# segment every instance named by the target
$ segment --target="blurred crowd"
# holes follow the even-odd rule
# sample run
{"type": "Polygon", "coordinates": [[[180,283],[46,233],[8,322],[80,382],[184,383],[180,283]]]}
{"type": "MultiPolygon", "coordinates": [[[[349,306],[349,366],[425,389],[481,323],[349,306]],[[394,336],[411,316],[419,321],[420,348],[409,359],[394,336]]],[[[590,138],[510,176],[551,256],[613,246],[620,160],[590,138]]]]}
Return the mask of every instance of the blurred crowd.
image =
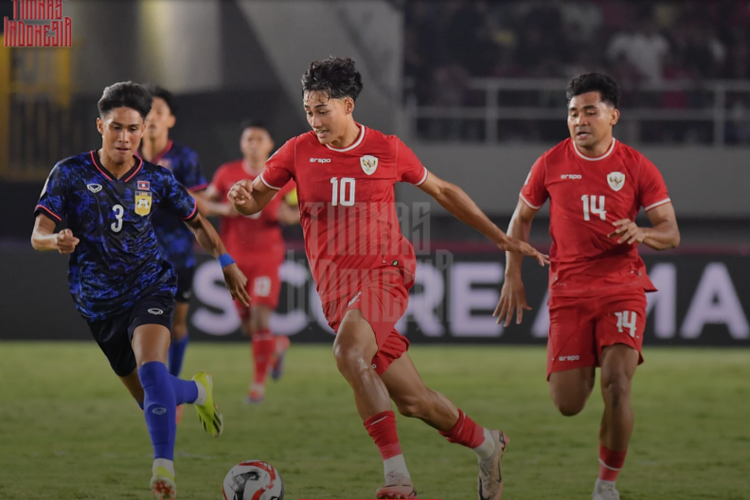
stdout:
{"type": "MultiPolygon", "coordinates": [[[[620,0],[517,0],[503,1],[471,0],[414,0],[405,3],[405,76],[414,98],[419,105],[457,106],[483,106],[483,97],[468,91],[468,81],[475,77],[524,78],[568,78],[581,72],[602,71],[616,78],[624,90],[624,105],[673,109],[702,108],[713,105],[714,94],[703,92],[662,92],[657,96],[640,92],[626,93],[642,84],[681,81],[701,82],[717,79],[750,79],[750,0],[667,0],[644,2],[620,0]]],[[[747,116],[750,105],[750,96],[747,92],[727,97],[726,107],[728,116],[747,116]]],[[[727,128],[728,142],[750,142],[750,130],[738,130],[730,124],[727,128]]]]}

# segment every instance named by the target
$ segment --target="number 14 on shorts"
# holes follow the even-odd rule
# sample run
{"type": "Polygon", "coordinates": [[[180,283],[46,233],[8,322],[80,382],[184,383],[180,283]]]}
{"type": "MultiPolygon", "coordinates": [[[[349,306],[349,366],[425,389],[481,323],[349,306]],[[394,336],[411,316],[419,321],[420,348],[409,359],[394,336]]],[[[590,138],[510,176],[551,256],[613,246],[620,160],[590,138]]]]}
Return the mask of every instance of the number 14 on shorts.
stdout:
{"type": "Polygon", "coordinates": [[[636,322],[637,316],[635,311],[627,311],[617,312],[614,313],[617,318],[617,324],[618,332],[623,332],[627,329],[629,329],[629,333],[631,337],[635,337],[636,327],[636,322]]]}

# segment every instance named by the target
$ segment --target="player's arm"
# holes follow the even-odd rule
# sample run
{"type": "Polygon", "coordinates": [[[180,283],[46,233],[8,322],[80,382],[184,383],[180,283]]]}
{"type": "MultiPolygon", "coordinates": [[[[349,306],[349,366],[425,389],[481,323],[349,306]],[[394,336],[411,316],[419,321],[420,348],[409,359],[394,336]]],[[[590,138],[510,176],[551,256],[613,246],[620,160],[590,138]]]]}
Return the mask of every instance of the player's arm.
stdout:
{"type": "Polygon", "coordinates": [[[621,219],[613,223],[615,230],[607,236],[611,238],[618,238],[618,243],[632,244],[642,243],[655,250],[665,250],[675,248],[680,244],[680,234],[676,219],[676,215],[672,203],[666,203],[652,209],[647,212],[652,227],[638,227],[633,220],[621,219]]]}
{"type": "Polygon", "coordinates": [[[495,225],[460,187],[439,178],[430,172],[425,181],[419,187],[433,198],[442,206],[461,221],[480,232],[496,244],[500,249],[533,257],[542,265],[549,263],[548,257],[540,253],[526,242],[508,235],[495,225]]]}
{"type": "Polygon", "coordinates": [[[231,188],[228,194],[228,198],[237,212],[245,216],[251,216],[261,211],[271,200],[276,194],[278,190],[269,187],[261,181],[261,175],[252,180],[246,179],[238,182],[231,188]]]}
{"type": "Polygon", "coordinates": [[[247,279],[227,253],[226,249],[218,234],[212,224],[198,212],[195,217],[186,222],[195,236],[199,244],[221,263],[226,285],[234,299],[239,300],[246,306],[249,306],[250,298],[247,292],[246,287],[247,279]]]}
{"type": "Polygon", "coordinates": [[[209,217],[213,216],[226,217],[234,217],[238,215],[230,203],[222,203],[218,200],[220,199],[219,194],[211,184],[206,190],[192,193],[191,194],[195,199],[198,205],[198,209],[202,215],[209,217]]]}
{"type": "Polygon", "coordinates": [[[45,215],[40,212],[36,217],[31,239],[32,247],[38,251],[51,251],[56,250],[61,254],[69,254],[73,252],[80,240],[73,236],[71,229],[64,229],[57,233],[54,232],[57,223],[45,215]]]}
{"type": "MultiPolygon", "coordinates": [[[[499,323],[504,321],[505,327],[509,326],[514,312],[516,313],[516,323],[520,324],[523,317],[523,311],[532,309],[527,302],[521,271],[522,266],[523,254],[506,252],[506,259],[505,278],[499,303],[493,314],[499,323]]],[[[519,198],[518,203],[510,222],[507,235],[518,240],[528,242],[532,222],[539,210],[532,208],[519,198]]]]}

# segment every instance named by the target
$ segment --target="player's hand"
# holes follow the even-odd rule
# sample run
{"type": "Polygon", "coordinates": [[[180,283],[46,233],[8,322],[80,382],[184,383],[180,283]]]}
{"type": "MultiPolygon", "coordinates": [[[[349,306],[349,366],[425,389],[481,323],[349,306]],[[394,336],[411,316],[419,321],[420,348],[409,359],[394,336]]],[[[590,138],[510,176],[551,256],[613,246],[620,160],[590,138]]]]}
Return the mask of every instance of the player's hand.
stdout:
{"type": "Polygon", "coordinates": [[[548,255],[543,254],[539,252],[529,244],[523,241],[510,237],[506,241],[498,245],[501,250],[522,254],[536,259],[541,266],[550,264],[548,255]]]}
{"type": "Polygon", "coordinates": [[[75,248],[80,241],[79,238],[75,237],[70,229],[64,229],[56,234],[56,248],[61,255],[70,254],[74,252],[75,248]]]}
{"type": "Polygon", "coordinates": [[[230,292],[233,299],[238,300],[247,308],[250,304],[250,297],[246,289],[247,279],[245,275],[241,271],[236,264],[231,264],[223,268],[224,279],[227,288],[230,292]]]}
{"type": "Polygon", "coordinates": [[[607,236],[610,238],[615,238],[620,236],[617,243],[621,244],[625,242],[630,245],[636,243],[642,243],[646,236],[645,231],[639,227],[632,221],[628,219],[621,219],[614,222],[615,230],[607,236]]]}
{"type": "Polygon", "coordinates": [[[516,324],[521,324],[524,310],[531,310],[531,307],[528,305],[525,292],[525,288],[521,279],[516,278],[507,277],[502,288],[500,300],[493,314],[497,319],[497,325],[504,321],[504,326],[508,327],[510,324],[515,311],[516,316],[516,324]]]}
{"type": "Polygon", "coordinates": [[[234,205],[238,212],[242,213],[244,212],[240,209],[249,202],[252,196],[253,189],[252,184],[253,180],[245,179],[234,184],[228,193],[227,197],[230,201],[234,205]]]}

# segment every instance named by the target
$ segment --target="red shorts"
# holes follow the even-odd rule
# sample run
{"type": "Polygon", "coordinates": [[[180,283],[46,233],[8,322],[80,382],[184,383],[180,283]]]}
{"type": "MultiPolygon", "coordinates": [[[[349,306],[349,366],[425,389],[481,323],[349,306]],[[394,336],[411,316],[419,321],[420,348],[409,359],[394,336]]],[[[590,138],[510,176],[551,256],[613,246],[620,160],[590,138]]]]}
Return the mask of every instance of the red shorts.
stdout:
{"type": "MultiPolygon", "coordinates": [[[[281,283],[279,270],[284,260],[284,253],[262,255],[253,255],[253,261],[237,261],[237,265],[247,278],[246,289],[251,298],[251,305],[259,305],[266,306],[275,311],[278,305],[281,283]]],[[[241,317],[246,318],[249,313],[249,309],[235,299],[235,305],[241,317]]]]}
{"type": "Polygon", "coordinates": [[[408,286],[404,282],[403,274],[399,269],[379,269],[369,278],[361,283],[359,290],[353,294],[347,295],[323,304],[323,310],[330,326],[337,332],[342,320],[347,312],[352,309],[358,309],[373,329],[378,347],[378,351],[371,361],[377,374],[382,375],[394,360],[399,358],[408,350],[409,340],[394,329],[396,323],[406,311],[409,298],[408,286]]]}
{"type": "Polygon", "coordinates": [[[643,362],[642,351],[643,334],[645,327],[647,300],[642,288],[618,294],[596,298],[551,297],[549,303],[550,327],[547,349],[547,379],[553,373],[581,367],[600,366],[600,358],[603,348],[616,344],[626,344],[639,352],[639,364],[643,362]]]}

